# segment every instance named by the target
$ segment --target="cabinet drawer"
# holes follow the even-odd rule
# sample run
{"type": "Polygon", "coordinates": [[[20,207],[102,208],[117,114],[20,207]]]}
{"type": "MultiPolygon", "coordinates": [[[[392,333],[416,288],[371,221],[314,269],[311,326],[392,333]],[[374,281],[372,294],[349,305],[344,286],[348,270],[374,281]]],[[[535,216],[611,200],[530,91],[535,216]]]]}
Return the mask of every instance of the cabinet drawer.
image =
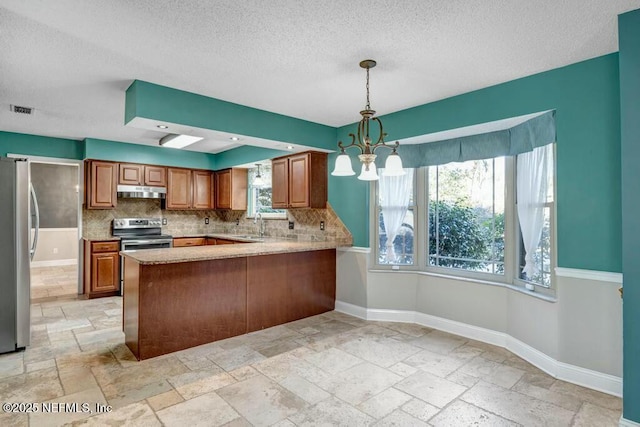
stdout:
{"type": "Polygon", "coordinates": [[[198,238],[177,238],[173,239],[173,247],[181,247],[196,246],[200,246],[205,245],[205,241],[206,241],[204,237],[200,237],[198,238]]]}
{"type": "Polygon", "coordinates": [[[111,252],[115,252],[119,251],[119,246],[120,246],[118,241],[111,241],[107,242],[91,242],[91,251],[94,253],[111,252]]]}

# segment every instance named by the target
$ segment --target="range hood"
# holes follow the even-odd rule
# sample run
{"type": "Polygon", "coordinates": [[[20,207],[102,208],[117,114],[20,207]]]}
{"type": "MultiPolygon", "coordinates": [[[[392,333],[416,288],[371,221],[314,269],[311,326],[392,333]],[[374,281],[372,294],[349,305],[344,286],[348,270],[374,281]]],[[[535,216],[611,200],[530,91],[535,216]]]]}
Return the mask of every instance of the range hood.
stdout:
{"type": "Polygon", "coordinates": [[[139,186],[131,185],[117,185],[117,197],[122,198],[140,198],[161,199],[165,199],[166,195],[166,188],[162,187],[139,186]]]}

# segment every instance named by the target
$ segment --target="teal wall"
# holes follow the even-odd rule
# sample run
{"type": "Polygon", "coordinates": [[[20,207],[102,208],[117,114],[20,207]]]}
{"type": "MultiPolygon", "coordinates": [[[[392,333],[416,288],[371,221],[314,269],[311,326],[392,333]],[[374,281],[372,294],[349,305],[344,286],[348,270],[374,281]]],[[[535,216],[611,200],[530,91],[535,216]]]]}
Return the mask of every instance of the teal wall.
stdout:
{"type": "Polygon", "coordinates": [[[137,117],[151,119],[166,123],[174,123],[277,141],[304,145],[309,147],[334,150],[335,146],[335,128],[303,120],[187,92],[137,80],[127,89],[125,105],[125,124],[137,117]]]}
{"type": "Polygon", "coordinates": [[[640,9],[619,16],[620,78],[622,157],[622,237],[624,290],[623,327],[624,346],[623,353],[623,417],[640,424],[640,263],[638,259],[640,255],[640,91],[640,9]]]}
{"type": "Polygon", "coordinates": [[[47,157],[71,159],[79,160],[84,158],[84,145],[81,141],[24,134],[0,131],[0,156],[6,156],[8,153],[47,157]]]}
{"type": "Polygon", "coordinates": [[[156,164],[169,166],[193,168],[208,169],[212,170],[216,169],[215,155],[210,154],[156,146],[152,146],[89,138],[85,140],[85,158],[137,163],[156,164]]]}
{"type": "Polygon", "coordinates": [[[274,150],[265,148],[248,146],[243,146],[216,154],[216,165],[217,169],[223,169],[239,165],[273,158],[289,154],[289,151],[274,150]]]}
{"type": "MultiPolygon", "coordinates": [[[[620,155],[620,113],[618,57],[616,53],[428,104],[401,111],[381,117],[389,141],[542,111],[555,109],[557,126],[557,194],[558,266],[565,267],[616,272],[621,272],[621,230],[620,155]]],[[[333,205],[346,224],[356,224],[356,218],[366,218],[368,208],[364,202],[367,189],[352,183],[354,177],[332,179],[343,184],[330,185],[330,200],[340,200],[341,206],[333,205]],[[349,191],[349,197],[335,195],[336,191],[349,191]]],[[[351,141],[347,134],[356,128],[353,124],[338,129],[338,140],[351,141]]],[[[366,246],[368,241],[359,237],[356,244],[366,246]]],[[[359,236],[360,232],[358,227],[351,232],[359,236]]]]}

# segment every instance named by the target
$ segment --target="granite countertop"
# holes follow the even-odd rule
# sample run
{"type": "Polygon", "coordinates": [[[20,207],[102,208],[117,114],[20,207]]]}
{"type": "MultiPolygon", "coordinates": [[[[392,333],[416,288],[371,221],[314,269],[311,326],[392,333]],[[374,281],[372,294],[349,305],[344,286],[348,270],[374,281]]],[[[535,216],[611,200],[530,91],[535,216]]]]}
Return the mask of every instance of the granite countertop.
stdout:
{"type": "Polygon", "coordinates": [[[121,241],[120,237],[113,236],[107,233],[103,234],[104,233],[90,233],[88,234],[84,234],[82,238],[83,240],[88,241],[121,241]]]}
{"type": "MultiPolygon", "coordinates": [[[[123,251],[121,254],[135,260],[140,264],[146,265],[175,263],[221,259],[274,254],[296,252],[302,252],[337,248],[344,245],[337,241],[325,241],[321,242],[309,241],[295,241],[269,238],[265,238],[263,242],[256,242],[232,245],[216,245],[174,248],[158,249],[149,249],[137,251],[123,251]]],[[[208,237],[232,238],[228,235],[210,235],[208,237]]],[[[232,240],[240,240],[234,236],[232,240]]]]}

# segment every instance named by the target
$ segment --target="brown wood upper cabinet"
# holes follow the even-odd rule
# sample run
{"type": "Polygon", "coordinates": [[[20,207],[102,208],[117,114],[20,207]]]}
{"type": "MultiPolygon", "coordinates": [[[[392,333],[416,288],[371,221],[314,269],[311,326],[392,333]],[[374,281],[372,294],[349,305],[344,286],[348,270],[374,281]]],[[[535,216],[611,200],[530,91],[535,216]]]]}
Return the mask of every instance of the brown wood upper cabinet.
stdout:
{"type": "Polygon", "coordinates": [[[123,185],[143,185],[157,187],[166,187],[167,182],[166,177],[166,168],[161,166],[157,166],[133,164],[120,163],[119,168],[119,175],[118,184],[123,185]]]}
{"type": "Polygon", "coordinates": [[[281,209],[288,208],[326,208],[327,194],[327,154],[318,152],[305,152],[275,159],[272,160],[272,207],[281,209]]]}
{"type": "Polygon", "coordinates": [[[215,172],[216,201],[215,205],[217,209],[236,210],[247,210],[247,194],[248,170],[241,168],[231,168],[215,172]]]}
{"type": "Polygon", "coordinates": [[[213,190],[213,174],[209,171],[193,170],[177,168],[167,168],[167,186],[166,209],[184,210],[193,209],[214,209],[213,190]]]}
{"type": "Polygon", "coordinates": [[[118,163],[94,160],[90,160],[85,163],[85,184],[86,206],[89,209],[111,209],[116,207],[117,203],[117,195],[116,191],[118,172],[118,163]]]}

